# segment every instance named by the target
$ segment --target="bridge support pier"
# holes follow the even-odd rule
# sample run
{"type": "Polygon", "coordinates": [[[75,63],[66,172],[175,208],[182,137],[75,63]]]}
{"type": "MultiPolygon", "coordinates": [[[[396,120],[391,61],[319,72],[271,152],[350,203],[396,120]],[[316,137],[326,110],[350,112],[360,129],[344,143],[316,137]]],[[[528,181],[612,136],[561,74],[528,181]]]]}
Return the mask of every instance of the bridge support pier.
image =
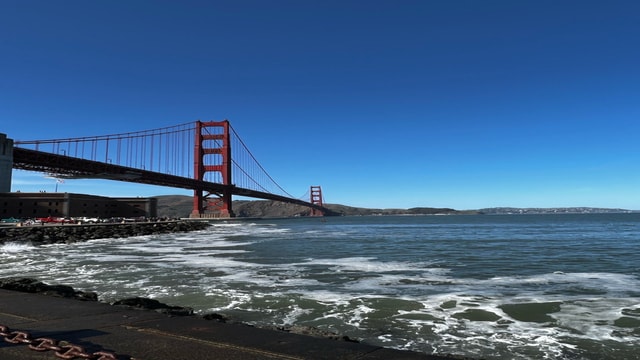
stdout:
{"type": "MultiPolygon", "coordinates": [[[[323,202],[322,191],[320,186],[311,186],[310,189],[310,203],[315,205],[319,205],[321,207],[323,206],[323,202]]],[[[324,216],[323,212],[314,208],[311,208],[310,216],[324,216]]]]}
{"type": "Polygon", "coordinates": [[[5,192],[11,192],[11,185],[13,162],[13,141],[14,140],[7,138],[6,134],[0,133],[0,193],[5,192]]]}
{"type": "Polygon", "coordinates": [[[219,173],[223,184],[228,186],[221,194],[204,194],[206,189],[194,189],[194,205],[190,217],[195,218],[224,217],[235,217],[232,209],[231,172],[232,167],[229,124],[228,120],[218,122],[207,122],[197,121],[195,135],[194,174],[194,178],[201,181],[205,181],[205,174],[209,172],[219,173]],[[217,164],[212,165],[206,163],[207,155],[213,155],[208,157],[220,160],[217,164]],[[218,201],[208,200],[212,196],[216,197],[218,201]],[[214,131],[207,131],[204,135],[202,130],[209,130],[211,127],[214,131]]]}

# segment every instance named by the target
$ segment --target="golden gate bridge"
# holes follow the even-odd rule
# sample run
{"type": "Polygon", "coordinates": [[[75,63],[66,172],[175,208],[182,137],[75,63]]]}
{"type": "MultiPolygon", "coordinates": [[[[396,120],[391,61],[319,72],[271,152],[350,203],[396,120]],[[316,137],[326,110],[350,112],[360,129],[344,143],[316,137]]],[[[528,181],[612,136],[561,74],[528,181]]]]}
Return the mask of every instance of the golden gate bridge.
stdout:
{"type": "Polygon", "coordinates": [[[233,217],[232,195],[285,202],[309,207],[311,216],[336,214],[324,206],[320,186],[310,186],[308,201],[294,197],[281,187],[267,172],[257,160],[227,120],[202,122],[198,121],[150,130],[107,135],[41,140],[15,141],[13,149],[13,168],[46,173],[58,178],[85,178],[106,179],[194,190],[192,218],[220,217],[233,217]]]}

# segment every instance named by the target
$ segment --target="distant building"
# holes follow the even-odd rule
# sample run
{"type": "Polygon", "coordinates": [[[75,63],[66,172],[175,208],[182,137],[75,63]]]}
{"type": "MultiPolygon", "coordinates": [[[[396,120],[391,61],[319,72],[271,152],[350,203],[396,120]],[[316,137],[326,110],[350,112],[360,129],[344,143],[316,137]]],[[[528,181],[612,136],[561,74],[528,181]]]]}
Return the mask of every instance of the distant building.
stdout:
{"type": "Polygon", "coordinates": [[[97,217],[101,218],[124,217],[157,217],[157,198],[113,198],[90,195],[70,193],[49,193],[43,192],[37,193],[5,192],[0,194],[0,217],[31,218],[52,216],[57,217],[97,217]]]}

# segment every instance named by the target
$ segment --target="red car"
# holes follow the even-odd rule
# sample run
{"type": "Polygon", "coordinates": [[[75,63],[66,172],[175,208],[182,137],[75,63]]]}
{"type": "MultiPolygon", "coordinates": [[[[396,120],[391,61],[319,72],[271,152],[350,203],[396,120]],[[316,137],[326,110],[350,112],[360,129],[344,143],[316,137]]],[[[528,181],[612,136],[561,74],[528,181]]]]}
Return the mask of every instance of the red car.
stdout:
{"type": "Polygon", "coordinates": [[[39,221],[43,223],[63,223],[61,224],[68,223],[74,223],[73,219],[61,217],[55,217],[49,216],[47,217],[41,218],[37,218],[37,221],[39,221]]]}

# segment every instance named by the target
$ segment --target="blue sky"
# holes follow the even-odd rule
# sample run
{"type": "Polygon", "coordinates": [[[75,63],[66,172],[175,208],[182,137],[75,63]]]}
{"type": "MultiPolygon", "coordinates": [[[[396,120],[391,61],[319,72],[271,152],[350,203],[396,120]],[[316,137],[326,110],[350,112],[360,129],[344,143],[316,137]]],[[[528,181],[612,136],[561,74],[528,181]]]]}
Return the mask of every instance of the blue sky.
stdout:
{"type": "MultiPolygon", "coordinates": [[[[194,121],[227,119],[271,176],[293,196],[303,196],[311,185],[322,185],[325,202],[367,207],[400,208],[427,206],[466,209],[499,206],[532,207],[589,206],[640,209],[640,1],[455,1],[279,1],[68,1],[0,0],[0,131],[17,140],[65,138],[151,129],[194,121]]],[[[67,180],[58,190],[113,196],[191,195],[189,191],[96,180],[67,180]]],[[[14,171],[12,191],[54,191],[55,181],[37,173],[14,171]]]]}

